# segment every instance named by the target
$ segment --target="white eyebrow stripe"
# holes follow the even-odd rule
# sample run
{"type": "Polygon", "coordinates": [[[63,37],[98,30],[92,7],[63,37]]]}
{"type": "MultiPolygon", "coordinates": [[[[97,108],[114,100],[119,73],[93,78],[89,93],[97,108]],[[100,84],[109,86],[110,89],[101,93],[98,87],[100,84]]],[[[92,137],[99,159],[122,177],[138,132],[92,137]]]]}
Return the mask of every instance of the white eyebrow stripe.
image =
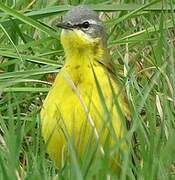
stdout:
{"type": "Polygon", "coordinates": [[[92,19],[91,19],[86,20],[90,23],[89,24],[97,25],[101,25],[101,24],[92,19]]]}
{"type": "Polygon", "coordinates": [[[97,22],[96,21],[92,19],[88,19],[87,21],[91,24],[97,24],[97,22]]]}

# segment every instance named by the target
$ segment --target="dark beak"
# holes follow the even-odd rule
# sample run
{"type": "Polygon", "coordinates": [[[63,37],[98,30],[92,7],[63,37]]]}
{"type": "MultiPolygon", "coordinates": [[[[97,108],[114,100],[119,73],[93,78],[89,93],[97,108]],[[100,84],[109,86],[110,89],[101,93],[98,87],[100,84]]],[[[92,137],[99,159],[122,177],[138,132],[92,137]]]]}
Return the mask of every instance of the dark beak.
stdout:
{"type": "Polygon", "coordinates": [[[72,30],[73,28],[74,27],[70,24],[63,23],[60,23],[56,24],[56,27],[64,29],[67,29],[72,30]]]}

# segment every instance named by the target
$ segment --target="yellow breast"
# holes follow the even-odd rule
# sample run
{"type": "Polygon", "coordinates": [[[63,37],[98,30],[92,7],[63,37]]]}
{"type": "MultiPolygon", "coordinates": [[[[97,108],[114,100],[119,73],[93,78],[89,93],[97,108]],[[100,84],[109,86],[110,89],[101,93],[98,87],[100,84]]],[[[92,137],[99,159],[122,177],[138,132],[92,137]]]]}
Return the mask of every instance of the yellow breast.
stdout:
{"type": "MultiPolygon", "coordinates": [[[[76,64],[72,65],[67,62],[58,75],[44,103],[41,113],[42,134],[47,144],[48,152],[50,156],[56,163],[59,168],[60,166],[61,160],[68,148],[67,143],[70,138],[77,153],[77,154],[81,155],[86,150],[88,142],[92,145],[99,142],[103,145],[106,137],[109,132],[111,138],[112,145],[115,142],[117,137],[121,137],[123,133],[123,128],[121,128],[121,120],[118,112],[114,102],[112,90],[111,86],[113,87],[116,94],[119,92],[119,87],[114,83],[112,79],[105,69],[101,65],[97,63],[91,64],[76,64]],[[96,85],[99,84],[101,91],[103,95],[100,95],[99,90],[96,85]],[[94,127],[98,133],[99,139],[95,133],[94,127]],[[110,127],[111,124],[114,129],[113,133],[110,127]],[[108,109],[109,113],[106,112],[105,105],[108,109]],[[98,77],[96,82],[95,77],[98,77]],[[103,100],[104,97],[105,103],[103,100]]],[[[75,63],[75,59],[70,61],[75,63]]]]}

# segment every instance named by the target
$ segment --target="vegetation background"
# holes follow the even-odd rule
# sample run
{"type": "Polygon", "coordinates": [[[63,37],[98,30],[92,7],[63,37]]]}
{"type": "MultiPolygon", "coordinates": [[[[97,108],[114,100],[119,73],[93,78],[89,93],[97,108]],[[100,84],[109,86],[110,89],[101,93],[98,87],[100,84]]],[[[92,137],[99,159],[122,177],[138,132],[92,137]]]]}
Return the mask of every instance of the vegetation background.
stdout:
{"type": "MultiPolygon", "coordinates": [[[[90,163],[91,168],[87,171],[84,171],[82,165],[74,159],[59,171],[55,167],[53,162],[46,156],[45,149],[40,133],[39,113],[44,99],[51,85],[55,75],[63,65],[64,61],[64,53],[59,40],[60,30],[54,31],[54,25],[56,21],[60,21],[66,10],[70,9],[72,5],[87,4],[99,12],[101,19],[103,20],[109,35],[108,44],[113,59],[116,63],[116,71],[121,72],[120,75],[126,87],[129,101],[133,108],[133,126],[126,136],[130,140],[134,131],[137,135],[137,142],[135,149],[137,156],[137,160],[134,166],[128,159],[128,155],[124,157],[121,172],[118,178],[123,179],[136,179],[135,175],[140,179],[175,179],[175,47],[175,0],[169,0],[156,1],[148,0],[110,0],[106,1],[102,0],[61,0],[0,0],[0,179],[4,180],[21,179],[89,179],[97,175],[96,179],[116,179],[116,175],[112,174],[110,169],[105,165],[105,161],[98,159],[95,165],[90,163]],[[102,167],[103,171],[100,172],[98,167],[102,167]],[[52,25],[53,29],[48,28],[52,25]]],[[[128,150],[132,151],[133,147],[128,150]]]]}

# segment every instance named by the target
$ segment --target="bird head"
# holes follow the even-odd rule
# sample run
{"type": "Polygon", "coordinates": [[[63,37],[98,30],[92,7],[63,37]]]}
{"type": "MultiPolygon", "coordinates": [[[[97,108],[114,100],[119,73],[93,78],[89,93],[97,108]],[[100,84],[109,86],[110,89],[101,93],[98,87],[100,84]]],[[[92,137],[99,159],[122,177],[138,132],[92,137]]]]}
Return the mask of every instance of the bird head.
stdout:
{"type": "Polygon", "coordinates": [[[97,48],[97,46],[106,46],[106,35],[105,28],[98,16],[97,13],[86,6],[82,5],[81,5],[73,7],[70,11],[66,13],[61,23],[57,24],[57,27],[62,28],[61,37],[61,42],[65,50],[68,49],[84,49],[88,50],[88,48],[97,48]]]}

